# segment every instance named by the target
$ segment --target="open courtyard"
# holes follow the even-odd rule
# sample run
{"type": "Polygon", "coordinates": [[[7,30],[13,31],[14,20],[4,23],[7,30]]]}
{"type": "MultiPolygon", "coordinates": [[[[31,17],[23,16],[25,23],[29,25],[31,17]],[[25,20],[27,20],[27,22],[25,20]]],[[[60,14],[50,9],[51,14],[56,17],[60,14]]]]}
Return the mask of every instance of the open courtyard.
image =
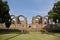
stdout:
{"type": "Polygon", "coordinates": [[[60,40],[60,33],[47,33],[35,32],[24,33],[16,32],[12,32],[10,33],[0,33],[0,40],[60,40]]]}

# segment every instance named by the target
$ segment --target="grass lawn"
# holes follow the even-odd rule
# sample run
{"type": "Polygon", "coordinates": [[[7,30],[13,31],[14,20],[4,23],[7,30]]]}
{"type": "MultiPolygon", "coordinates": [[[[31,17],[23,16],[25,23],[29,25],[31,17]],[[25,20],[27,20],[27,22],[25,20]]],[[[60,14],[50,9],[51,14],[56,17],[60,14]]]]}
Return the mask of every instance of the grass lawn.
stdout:
{"type": "Polygon", "coordinates": [[[50,33],[48,34],[44,33],[44,34],[40,32],[31,32],[24,34],[18,32],[15,32],[11,33],[2,33],[4,34],[0,33],[0,40],[60,40],[60,33],[50,33]]]}

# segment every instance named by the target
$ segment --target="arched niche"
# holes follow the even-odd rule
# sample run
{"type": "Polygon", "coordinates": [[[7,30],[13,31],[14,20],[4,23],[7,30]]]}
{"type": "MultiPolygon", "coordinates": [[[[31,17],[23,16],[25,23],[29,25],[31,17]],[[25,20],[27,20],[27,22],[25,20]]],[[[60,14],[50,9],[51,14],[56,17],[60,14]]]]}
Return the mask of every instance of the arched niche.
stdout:
{"type": "Polygon", "coordinates": [[[19,20],[21,24],[27,24],[27,17],[26,17],[22,15],[17,16],[19,17],[19,20]],[[21,19],[22,19],[22,20],[21,21],[21,19]]]}
{"type": "Polygon", "coordinates": [[[32,18],[32,23],[34,24],[38,23],[39,25],[41,22],[41,16],[39,15],[35,16],[32,18]]]}
{"type": "Polygon", "coordinates": [[[38,24],[42,23],[42,16],[38,15],[37,14],[36,19],[38,19],[38,24]]]}
{"type": "Polygon", "coordinates": [[[20,21],[24,21],[25,16],[21,15],[18,16],[20,21]]]}

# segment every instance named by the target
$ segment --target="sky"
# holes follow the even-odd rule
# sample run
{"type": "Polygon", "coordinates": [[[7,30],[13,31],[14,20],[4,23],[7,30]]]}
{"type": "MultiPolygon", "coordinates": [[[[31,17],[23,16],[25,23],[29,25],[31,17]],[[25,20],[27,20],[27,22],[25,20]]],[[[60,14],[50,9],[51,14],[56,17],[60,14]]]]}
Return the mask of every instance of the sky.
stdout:
{"type": "Polygon", "coordinates": [[[48,13],[52,8],[55,2],[59,1],[57,0],[2,0],[4,1],[8,1],[8,6],[9,4],[10,9],[9,13],[15,15],[15,16],[22,15],[26,16],[29,24],[30,23],[31,23],[33,15],[34,16],[39,15],[43,16],[48,15],[48,13]]]}

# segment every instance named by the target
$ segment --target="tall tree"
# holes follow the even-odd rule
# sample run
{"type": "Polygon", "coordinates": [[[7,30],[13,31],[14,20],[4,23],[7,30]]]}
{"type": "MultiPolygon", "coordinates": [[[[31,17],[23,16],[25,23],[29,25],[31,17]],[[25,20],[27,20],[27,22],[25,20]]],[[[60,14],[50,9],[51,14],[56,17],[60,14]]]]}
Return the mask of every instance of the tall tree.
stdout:
{"type": "Polygon", "coordinates": [[[58,19],[60,24],[60,2],[59,0],[56,4],[55,2],[53,9],[56,14],[56,15],[58,19]]]}
{"type": "Polygon", "coordinates": [[[0,0],[0,23],[5,23],[6,27],[9,27],[10,25],[10,20],[11,18],[9,12],[9,7],[7,3],[7,1],[4,1],[0,0]]]}
{"type": "Polygon", "coordinates": [[[58,18],[60,24],[60,1],[59,1],[55,3],[51,11],[48,12],[49,18],[52,17],[54,22],[56,23],[58,21],[56,21],[58,18]]]}

